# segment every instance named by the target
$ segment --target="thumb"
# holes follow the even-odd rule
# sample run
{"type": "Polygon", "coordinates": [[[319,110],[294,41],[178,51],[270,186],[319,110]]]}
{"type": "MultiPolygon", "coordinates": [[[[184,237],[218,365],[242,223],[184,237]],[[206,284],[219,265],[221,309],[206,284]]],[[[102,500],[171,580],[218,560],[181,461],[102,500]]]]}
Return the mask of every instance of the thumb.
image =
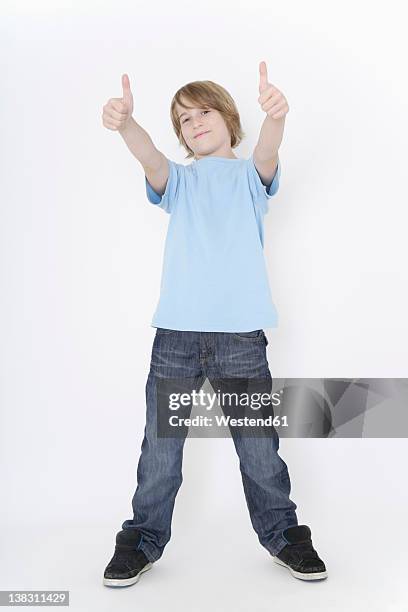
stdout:
{"type": "Polygon", "coordinates": [[[131,92],[129,78],[127,74],[123,74],[122,77],[123,101],[126,105],[130,107],[131,106],[132,94],[131,92]]]}
{"type": "Polygon", "coordinates": [[[259,84],[259,93],[261,93],[265,90],[268,85],[267,67],[265,62],[263,60],[259,65],[259,73],[260,77],[259,84]]]}

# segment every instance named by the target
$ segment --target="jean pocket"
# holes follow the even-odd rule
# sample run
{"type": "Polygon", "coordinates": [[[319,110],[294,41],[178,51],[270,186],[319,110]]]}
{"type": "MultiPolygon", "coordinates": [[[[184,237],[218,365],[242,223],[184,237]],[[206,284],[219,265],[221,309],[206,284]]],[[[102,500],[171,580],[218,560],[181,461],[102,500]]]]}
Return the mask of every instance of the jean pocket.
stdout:
{"type": "Polygon", "coordinates": [[[178,330],[174,330],[165,328],[156,328],[156,334],[159,335],[166,335],[171,334],[176,332],[178,330]]]}
{"type": "Polygon", "coordinates": [[[250,341],[248,342],[255,341],[253,342],[261,341],[265,341],[266,338],[262,329],[258,329],[260,330],[256,330],[248,332],[236,332],[232,333],[233,337],[243,341],[250,341]]]}

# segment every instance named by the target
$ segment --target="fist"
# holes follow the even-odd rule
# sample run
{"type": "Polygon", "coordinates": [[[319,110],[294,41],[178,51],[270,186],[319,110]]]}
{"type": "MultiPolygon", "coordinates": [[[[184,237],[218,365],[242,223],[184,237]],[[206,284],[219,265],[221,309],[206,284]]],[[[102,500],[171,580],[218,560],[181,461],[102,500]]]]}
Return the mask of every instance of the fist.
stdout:
{"type": "Polygon", "coordinates": [[[133,97],[131,92],[129,78],[127,74],[122,74],[122,85],[123,93],[122,98],[111,98],[103,108],[102,121],[104,126],[109,129],[119,132],[125,128],[133,112],[133,97]]]}
{"type": "Polygon", "coordinates": [[[263,111],[265,111],[268,115],[274,119],[281,119],[288,113],[289,107],[285,96],[273,85],[268,82],[266,62],[262,61],[259,65],[259,72],[260,76],[259,85],[259,91],[260,95],[258,101],[263,111]]]}

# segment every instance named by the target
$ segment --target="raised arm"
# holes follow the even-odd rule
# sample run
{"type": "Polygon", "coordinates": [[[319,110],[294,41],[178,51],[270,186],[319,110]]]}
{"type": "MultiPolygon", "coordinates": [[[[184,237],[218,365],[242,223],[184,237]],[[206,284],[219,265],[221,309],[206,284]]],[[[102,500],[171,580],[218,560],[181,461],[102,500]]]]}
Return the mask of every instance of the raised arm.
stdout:
{"type": "Polygon", "coordinates": [[[102,120],[105,127],[111,130],[119,132],[131,152],[142,165],[146,176],[149,182],[155,191],[160,194],[164,193],[169,173],[169,168],[167,159],[155,146],[149,135],[132,117],[133,109],[133,97],[130,86],[129,78],[127,74],[122,74],[122,85],[123,93],[122,98],[111,98],[103,108],[102,120]]]}
{"type": "Polygon", "coordinates": [[[269,185],[273,180],[278,164],[278,151],[283,137],[285,118],[289,108],[286,98],[277,88],[268,82],[266,63],[261,61],[259,68],[260,74],[259,91],[260,95],[258,101],[262,109],[267,113],[261,128],[259,138],[254,150],[253,157],[255,166],[264,184],[269,185]]]}

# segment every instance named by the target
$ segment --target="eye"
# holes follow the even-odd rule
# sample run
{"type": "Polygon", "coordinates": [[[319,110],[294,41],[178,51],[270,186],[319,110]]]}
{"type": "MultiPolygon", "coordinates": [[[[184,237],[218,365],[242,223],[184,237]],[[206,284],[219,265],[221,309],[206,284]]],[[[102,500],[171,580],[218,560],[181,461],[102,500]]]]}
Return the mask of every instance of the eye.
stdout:
{"type": "MultiPolygon", "coordinates": [[[[211,111],[209,110],[204,110],[201,112],[208,113],[211,111]]],[[[187,119],[186,119],[182,122],[183,124],[187,122],[189,119],[188,117],[187,119]]]]}

